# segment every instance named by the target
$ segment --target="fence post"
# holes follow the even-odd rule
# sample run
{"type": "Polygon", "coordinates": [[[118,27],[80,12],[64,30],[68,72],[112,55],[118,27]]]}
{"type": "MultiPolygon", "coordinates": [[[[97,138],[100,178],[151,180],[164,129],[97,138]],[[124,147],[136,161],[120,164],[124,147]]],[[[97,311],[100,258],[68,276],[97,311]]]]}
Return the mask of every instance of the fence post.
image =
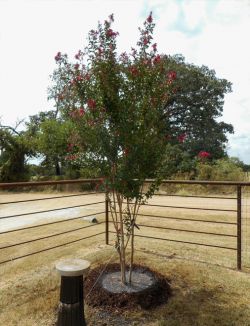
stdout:
{"type": "Polygon", "coordinates": [[[237,187],[237,269],[240,270],[241,270],[242,266],[242,217],[241,200],[242,195],[241,191],[241,187],[239,184],[237,187]]]}
{"type": "Polygon", "coordinates": [[[109,215],[108,198],[108,192],[106,192],[105,197],[105,235],[106,245],[110,244],[109,243],[109,215]]]}

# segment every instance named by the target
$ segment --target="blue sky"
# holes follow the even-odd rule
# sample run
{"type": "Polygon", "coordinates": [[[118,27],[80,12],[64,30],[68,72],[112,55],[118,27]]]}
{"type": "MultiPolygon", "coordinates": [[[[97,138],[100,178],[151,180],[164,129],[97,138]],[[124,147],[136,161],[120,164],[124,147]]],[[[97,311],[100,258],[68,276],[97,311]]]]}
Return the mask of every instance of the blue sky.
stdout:
{"type": "Polygon", "coordinates": [[[233,93],[226,95],[223,116],[223,120],[234,125],[235,131],[234,135],[229,136],[228,151],[231,156],[237,156],[245,162],[250,164],[250,67],[249,63],[250,51],[248,36],[250,29],[250,0],[123,0],[24,0],[0,0],[0,114],[2,123],[14,126],[16,121],[43,110],[48,110],[52,108],[52,103],[47,103],[47,88],[50,82],[49,77],[55,67],[54,56],[59,51],[73,55],[86,44],[86,37],[89,30],[96,27],[98,20],[103,21],[109,14],[114,13],[115,17],[115,24],[114,28],[120,32],[119,47],[121,51],[126,50],[135,45],[139,34],[138,28],[152,9],[156,25],[155,32],[155,39],[158,44],[159,52],[171,54],[179,53],[183,54],[187,62],[199,65],[203,64],[216,71],[218,78],[225,78],[233,83],[233,93]]]}

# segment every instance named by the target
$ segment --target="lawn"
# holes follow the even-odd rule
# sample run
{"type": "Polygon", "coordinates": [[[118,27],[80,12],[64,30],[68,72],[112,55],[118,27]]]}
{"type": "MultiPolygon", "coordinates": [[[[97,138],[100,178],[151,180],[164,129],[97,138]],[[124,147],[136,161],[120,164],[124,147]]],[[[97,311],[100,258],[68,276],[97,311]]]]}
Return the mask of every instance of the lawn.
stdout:
{"type": "MultiPolygon", "coordinates": [[[[250,325],[250,275],[245,267],[243,272],[236,271],[236,253],[229,250],[189,245],[171,242],[147,239],[137,237],[136,242],[136,263],[144,264],[163,274],[170,280],[173,294],[168,303],[150,311],[135,310],[122,314],[112,314],[86,306],[86,318],[89,325],[148,325],[165,326],[169,325],[184,326],[204,325],[239,326],[250,325]]],[[[55,324],[59,299],[59,277],[55,269],[55,264],[59,259],[71,257],[83,258],[91,261],[92,267],[99,265],[117,261],[117,255],[112,245],[114,241],[110,233],[110,246],[105,245],[104,234],[101,235],[42,253],[8,263],[0,265],[0,324],[10,326],[14,325],[27,326],[51,326],[55,324]]],[[[59,243],[63,243],[75,239],[104,231],[104,223],[97,226],[62,235],[56,240],[52,238],[17,247],[13,247],[0,251],[1,261],[7,257],[20,255],[59,243]]],[[[40,236],[88,225],[87,221],[76,220],[68,222],[6,234],[1,236],[1,246],[22,241],[40,236]]],[[[235,246],[235,238],[223,238],[198,234],[179,232],[172,230],[153,229],[142,226],[138,234],[189,241],[235,246]]],[[[143,208],[141,213],[177,217],[198,218],[226,221],[235,219],[234,213],[220,213],[212,211],[188,211],[149,206],[143,208]]],[[[163,220],[159,218],[139,217],[138,224],[159,225],[171,228],[187,228],[199,230],[234,233],[234,226],[214,225],[205,223],[205,227],[197,222],[173,220],[163,220]]],[[[235,202],[228,200],[221,202],[195,199],[195,207],[217,207],[234,208],[235,202]]],[[[191,198],[181,199],[178,204],[177,198],[165,198],[164,203],[168,206],[170,201],[175,206],[192,206],[194,203],[191,198]]],[[[94,202],[96,198],[87,199],[85,195],[80,203],[94,202]]],[[[152,203],[159,204],[163,201],[163,197],[157,197],[152,203]]],[[[244,251],[244,261],[247,266],[247,251],[244,251]]],[[[20,200],[20,194],[16,194],[11,199],[20,200]]],[[[1,216],[9,213],[2,208],[1,216]]],[[[12,209],[13,215],[18,211],[17,207],[12,209]]],[[[6,201],[7,197],[1,196],[1,202],[6,201]]],[[[104,220],[104,215],[100,215],[99,221],[104,220]]],[[[27,204],[22,210],[29,211],[27,204]]],[[[49,217],[48,221],[54,221],[54,217],[49,217]]],[[[79,199],[74,198],[75,205],[79,199]]],[[[64,198],[64,204],[69,205],[64,198]]],[[[37,193],[30,196],[37,197],[37,193]]],[[[88,212],[95,212],[89,208],[88,212]]],[[[58,201],[53,207],[59,205],[58,201]]]]}

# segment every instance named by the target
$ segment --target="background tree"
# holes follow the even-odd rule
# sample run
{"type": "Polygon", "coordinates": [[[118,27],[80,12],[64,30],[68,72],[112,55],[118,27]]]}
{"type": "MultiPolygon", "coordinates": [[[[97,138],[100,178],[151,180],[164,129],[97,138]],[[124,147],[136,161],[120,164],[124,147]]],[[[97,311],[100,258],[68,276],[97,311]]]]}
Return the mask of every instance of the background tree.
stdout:
{"type": "Polygon", "coordinates": [[[179,55],[169,57],[168,66],[177,72],[178,80],[178,84],[168,103],[168,115],[165,117],[168,122],[170,131],[169,134],[172,138],[172,142],[176,144],[178,142],[182,144],[182,150],[186,151],[193,159],[201,151],[206,151],[210,153],[212,159],[218,159],[226,156],[227,133],[233,133],[233,125],[217,120],[222,116],[224,101],[224,97],[226,93],[231,92],[231,83],[224,79],[217,78],[214,70],[211,70],[205,66],[200,67],[186,63],[183,56],[179,55]]]}
{"type": "Polygon", "coordinates": [[[39,114],[35,115],[29,117],[29,121],[25,124],[27,128],[26,133],[33,142],[33,148],[36,153],[37,157],[39,156],[41,160],[41,165],[47,168],[47,172],[52,169],[57,177],[62,174],[62,167],[67,165],[65,158],[69,150],[68,143],[71,123],[69,120],[65,121],[59,117],[57,111],[51,110],[52,111],[40,112],[39,114]]]}
{"type": "Polygon", "coordinates": [[[33,151],[28,140],[23,131],[19,132],[17,131],[18,125],[14,128],[10,126],[6,126],[0,125],[0,180],[3,182],[8,182],[28,180],[29,177],[28,172],[27,158],[33,155],[33,151]]]}

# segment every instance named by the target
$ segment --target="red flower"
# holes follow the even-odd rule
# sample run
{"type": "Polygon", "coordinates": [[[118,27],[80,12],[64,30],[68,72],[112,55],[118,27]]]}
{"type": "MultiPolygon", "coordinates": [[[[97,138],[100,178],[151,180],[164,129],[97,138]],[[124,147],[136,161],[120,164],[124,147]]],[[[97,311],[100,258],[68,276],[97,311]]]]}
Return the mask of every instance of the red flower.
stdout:
{"type": "Polygon", "coordinates": [[[57,61],[60,61],[62,59],[61,52],[58,52],[55,57],[56,62],[57,61]]]}
{"type": "Polygon", "coordinates": [[[198,153],[198,157],[202,159],[208,158],[212,155],[208,152],[206,151],[201,151],[198,153]]]}
{"type": "Polygon", "coordinates": [[[77,155],[72,155],[74,154],[70,155],[69,155],[64,158],[67,160],[75,160],[77,157],[77,155]]]}
{"type": "Polygon", "coordinates": [[[108,29],[106,35],[109,37],[116,37],[116,36],[120,34],[118,32],[114,32],[112,29],[108,29]]]}
{"type": "Polygon", "coordinates": [[[126,148],[123,150],[123,153],[125,157],[128,156],[129,150],[130,149],[126,148]]]}
{"type": "Polygon", "coordinates": [[[147,22],[150,23],[152,23],[153,19],[152,16],[152,12],[150,12],[150,14],[147,18],[147,22]]]}
{"type": "Polygon", "coordinates": [[[87,73],[86,73],[84,77],[86,81],[87,79],[87,81],[90,80],[91,76],[91,75],[87,73]]]}
{"type": "Polygon", "coordinates": [[[87,102],[87,104],[90,109],[94,109],[96,106],[96,101],[93,99],[88,99],[87,102]]]}
{"type": "Polygon", "coordinates": [[[177,138],[180,143],[183,143],[185,140],[187,136],[185,133],[180,135],[177,137],[177,138]]]}
{"type": "Polygon", "coordinates": [[[143,44],[146,45],[149,43],[149,39],[148,38],[144,38],[143,40],[143,44]]]}
{"type": "Polygon", "coordinates": [[[69,143],[67,147],[67,149],[69,152],[72,151],[72,150],[74,146],[74,144],[70,143],[69,143]]]}
{"type": "Polygon", "coordinates": [[[79,64],[75,64],[74,67],[77,71],[79,68],[79,64]]]}
{"type": "Polygon", "coordinates": [[[133,76],[137,76],[139,73],[138,69],[135,67],[133,66],[129,68],[130,71],[133,76]]]}
{"type": "Polygon", "coordinates": [[[146,65],[150,65],[151,64],[151,60],[149,59],[145,59],[144,61],[143,59],[143,64],[146,65]]]}
{"type": "Polygon", "coordinates": [[[84,115],[85,113],[84,107],[83,109],[82,106],[79,110],[79,115],[80,117],[84,115]]]}
{"type": "Polygon", "coordinates": [[[169,71],[167,75],[168,79],[171,81],[175,80],[177,76],[176,72],[174,71],[169,71]]]}
{"type": "Polygon", "coordinates": [[[79,75],[79,76],[76,77],[76,80],[80,82],[81,81],[83,80],[83,77],[79,75]]]}
{"type": "Polygon", "coordinates": [[[155,57],[153,60],[154,64],[156,64],[160,63],[161,59],[161,57],[159,54],[156,56],[155,57]]]}
{"type": "Polygon", "coordinates": [[[98,48],[98,55],[102,55],[103,51],[104,52],[102,48],[98,48]]]}
{"type": "Polygon", "coordinates": [[[154,52],[158,51],[157,50],[157,43],[154,43],[152,46],[154,52]]]}
{"type": "Polygon", "coordinates": [[[75,59],[79,60],[81,55],[81,51],[80,49],[76,55],[75,54],[75,59]]]}

